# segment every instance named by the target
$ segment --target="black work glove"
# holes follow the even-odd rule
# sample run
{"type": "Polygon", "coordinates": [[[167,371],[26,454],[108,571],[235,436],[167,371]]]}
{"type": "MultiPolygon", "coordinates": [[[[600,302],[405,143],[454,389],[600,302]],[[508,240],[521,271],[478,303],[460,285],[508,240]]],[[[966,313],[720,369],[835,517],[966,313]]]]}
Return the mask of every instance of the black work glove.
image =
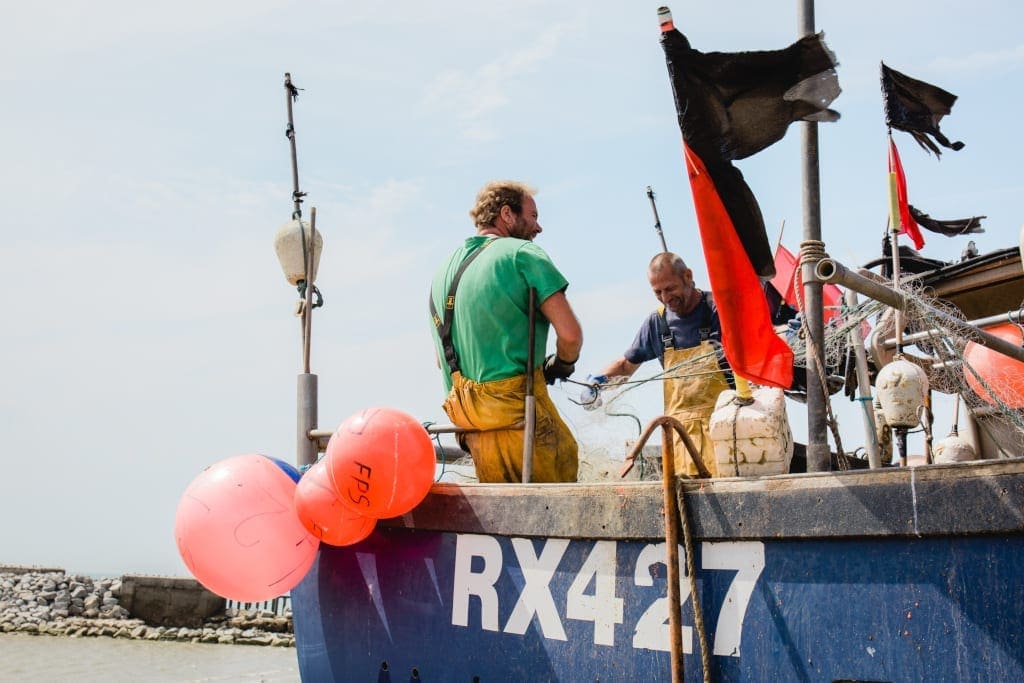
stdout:
{"type": "Polygon", "coordinates": [[[565,379],[572,375],[575,369],[575,362],[567,362],[561,359],[555,354],[551,354],[545,360],[543,367],[543,374],[548,385],[553,385],[556,379],[565,379]]]}

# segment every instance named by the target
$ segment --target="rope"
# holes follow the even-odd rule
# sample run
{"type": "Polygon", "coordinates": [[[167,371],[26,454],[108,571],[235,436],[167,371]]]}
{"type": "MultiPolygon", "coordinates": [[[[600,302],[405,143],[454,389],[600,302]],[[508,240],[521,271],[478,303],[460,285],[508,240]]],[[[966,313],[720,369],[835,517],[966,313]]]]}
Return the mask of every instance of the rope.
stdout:
{"type": "Polygon", "coordinates": [[[694,615],[694,626],[697,631],[699,643],[704,683],[711,683],[711,664],[706,632],[698,591],[696,569],[694,561],[694,547],[689,513],[687,508],[685,492],[680,490],[677,484],[677,497],[684,542],[686,560],[685,561],[689,582],[694,615]]]}
{"type": "MultiPolygon", "coordinates": [[[[744,404],[744,402],[737,400],[734,401],[736,407],[733,418],[732,429],[732,440],[733,460],[735,476],[739,477],[740,475],[738,459],[738,437],[737,430],[739,413],[744,404]]],[[[747,405],[753,402],[752,399],[750,401],[745,403],[747,405]]]]}

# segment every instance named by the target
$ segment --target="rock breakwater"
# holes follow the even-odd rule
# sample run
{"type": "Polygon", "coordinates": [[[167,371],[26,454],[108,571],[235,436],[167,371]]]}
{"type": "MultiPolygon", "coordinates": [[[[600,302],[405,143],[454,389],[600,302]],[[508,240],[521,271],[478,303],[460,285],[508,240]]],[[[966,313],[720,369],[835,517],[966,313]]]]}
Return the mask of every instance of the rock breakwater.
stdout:
{"type": "Polygon", "coordinates": [[[196,628],[151,625],[133,616],[120,603],[122,584],[121,578],[94,579],[87,576],[68,574],[58,570],[8,571],[0,568],[0,632],[59,635],[74,637],[107,637],[204,643],[266,645],[289,647],[295,645],[290,611],[283,616],[251,610],[227,609],[223,615],[213,616],[196,628]]]}

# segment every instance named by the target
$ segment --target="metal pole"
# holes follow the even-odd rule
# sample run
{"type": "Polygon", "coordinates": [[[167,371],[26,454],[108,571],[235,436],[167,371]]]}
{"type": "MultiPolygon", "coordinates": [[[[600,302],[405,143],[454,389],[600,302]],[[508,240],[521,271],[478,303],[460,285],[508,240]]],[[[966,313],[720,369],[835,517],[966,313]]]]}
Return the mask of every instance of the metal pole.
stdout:
{"type": "Polygon", "coordinates": [[[303,371],[308,374],[310,370],[311,322],[313,309],[312,302],[312,297],[314,286],[313,270],[316,228],[316,208],[312,206],[310,216],[310,228],[308,239],[305,240],[308,246],[305,250],[305,285],[303,315],[303,371]]]}
{"type": "MultiPolygon", "coordinates": [[[[894,289],[898,289],[900,280],[900,263],[898,239],[901,223],[896,176],[895,172],[890,172],[888,178],[888,188],[890,204],[890,234],[889,232],[892,267],[892,281],[894,289]]],[[[895,313],[894,325],[896,340],[896,355],[900,356],[902,352],[902,339],[904,323],[902,311],[898,308],[895,313]]],[[[890,133],[890,154],[892,154],[892,142],[890,133]]]]}
{"type": "Polygon", "coordinates": [[[532,476],[536,419],[536,406],[534,393],[535,355],[534,346],[535,342],[536,300],[536,290],[530,287],[528,298],[528,340],[526,386],[526,395],[524,404],[525,414],[524,420],[525,426],[523,453],[522,483],[530,483],[532,476]]]}
{"type": "Polygon", "coordinates": [[[655,229],[659,237],[662,247],[663,252],[667,253],[668,251],[655,201],[655,196],[651,186],[647,186],[646,192],[650,202],[655,221],[655,229]]]}
{"type": "Polygon", "coordinates": [[[286,99],[288,120],[286,136],[289,140],[293,186],[293,219],[299,221],[302,238],[305,272],[303,318],[303,372],[297,377],[297,435],[296,462],[300,467],[315,464],[318,456],[318,441],[310,436],[317,426],[318,412],[317,392],[318,384],[317,376],[310,373],[309,351],[310,345],[313,283],[312,284],[313,236],[315,232],[315,208],[311,214],[311,228],[308,238],[303,228],[301,218],[301,204],[304,193],[299,190],[295,133],[292,104],[298,95],[298,90],[291,81],[290,73],[286,73],[284,85],[286,92],[286,99]]]}
{"type": "MultiPolygon", "coordinates": [[[[682,638],[679,551],[680,532],[679,523],[679,507],[676,492],[676,479],[674,465],[673,433],[670,424],[662,424],[662,467],[663,473],[662,482],[666,529],[667,596],[669,608],[670,662],[672,681],[681,683],[684,679],[684,667],[682,638]]],[[[699,458],[691,453],[695,461],[699,458]]]]}
{"type": "MultiPolygon", "coordinates": [[[[860,326],[856,324],[850,332],[850,342],[854,352],[859,398],[862,409],[865,434],[865,449],[867,453],[870,468],[875,469],[881,467],[880,453],[878,447],[876,426],[874,418],[873,403],[866,353],[860,326]]],[[[857,293],[851,289],[846,289],[844,293],[845,304],[854,311],[858,305],[857,293]]]]}
{"type": "Polygon", "coordinates": [[[293,218],[299,219],[301,215],[301,209],[302,197],[306,195],[299,190],[299,185],[297,165],[297,154],[295,138],[295,131],[293,117],[292,104],[298,95],[298,89],[291,81],[290,73],[286,72],[284,86],[286,90],[286,95],[288,122],[286,133],[290,146],[293,187],[293,218]]]}
{"type": "MultiPolygon", "coordinates": [[[[833,283],[849,288],[898,310],[906,310],[908,304],[905,296],[900,292],[847,269],[843,265],[831,258],[820,259],[815,269],[816,275],[824,282],[833,283]]],[[[1024,348],[1006,340],[974,327],[968,323],[937,308],[919,304],[924,310],[952,332],[971,339],[977,343],[1018,361],[1024,362],[1024,348]]]]}
{"type": "Polygon", "coordinates": [[[319,449],[317,440],[310,435],[317,428],[318,414],[318,376],[310,373],[310,358],[313,279],[312,272],[316,211],[315,206],[311,211],[311,228],[309,234],[309,246],[306,250],[306,261],[305,270],[306,282],[303,312],[303,373],[298,376],[297,415],[298,432],[297,437],[297,461],[299,466],[312,465],[317,462],[319,449]]]}
{"type": "Polygon", "coordinates": [[[311,438],[311,433],[316,429],[318,408],[317,397],[318,380],[317,375],[308,373],[298,374],[297,391],[297,452],[296,461],[299,466],[312,465],[317,462],[318,454],[318,444],[316,439],[311,438]]]}
{"type": "MultiPolygon", "coordinates": [[[[817,350],[818,363],[808,362],[807,367],[807,400],[808,422],[807,468],[809,472],[829,471],[831,467],[829,448],[827,440],[826,401],[820,369],[824,368],[824,337],[822,285],[813,274],[813,264],[801,264],[804,287],[805,324],[812,343],[808,346],[817,350]]],[[[821,223],[818,133],[817,123],[804,121],[801,125],[801,137],[803,176],[803,193],[804,241],[821,242],[821,223]]],[[[800,37],[815,33],[814,0],[800,0],[798,12],[799,32],[800,37]]]]}
{"type": "MultiPolygon", "coordinates": [[[[982,328],[1001,323],[1020,323],[1024,322],[1023,310],[1016,310],[985,317],[968,321],[967,324],[978,328],[982,328]]],[[[903,336],[902,341],[904,345],[910,345],[919,341],[928,339],[942,331],[930,329],[908,335],[903,336]]],[[[897,343],[896,338],[887,338],[882,343],[882,347],[886,349],[894,349],[897,343]]]]}

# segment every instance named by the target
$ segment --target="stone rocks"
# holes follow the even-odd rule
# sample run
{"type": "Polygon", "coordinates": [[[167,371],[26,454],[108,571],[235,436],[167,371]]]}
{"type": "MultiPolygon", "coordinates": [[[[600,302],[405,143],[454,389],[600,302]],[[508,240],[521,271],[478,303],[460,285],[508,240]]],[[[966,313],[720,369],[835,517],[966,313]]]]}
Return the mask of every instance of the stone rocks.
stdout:
{"type": "Polygon", "coordinates": [[[229,609],[224,614],[210,617],[198,628],[154,626],[132,617],[119,602],[123,582],[119,579],[93,579],[87,576],[67,575],[62,570],[46,569],[35,571],[18,568],[0,567],[0,632],[57,635],[72,637],[109,637],[142,640],[170,640],[203,643],[239,644],[294,647],[290,609],[283,617],[264,611],[229,609]]]}

